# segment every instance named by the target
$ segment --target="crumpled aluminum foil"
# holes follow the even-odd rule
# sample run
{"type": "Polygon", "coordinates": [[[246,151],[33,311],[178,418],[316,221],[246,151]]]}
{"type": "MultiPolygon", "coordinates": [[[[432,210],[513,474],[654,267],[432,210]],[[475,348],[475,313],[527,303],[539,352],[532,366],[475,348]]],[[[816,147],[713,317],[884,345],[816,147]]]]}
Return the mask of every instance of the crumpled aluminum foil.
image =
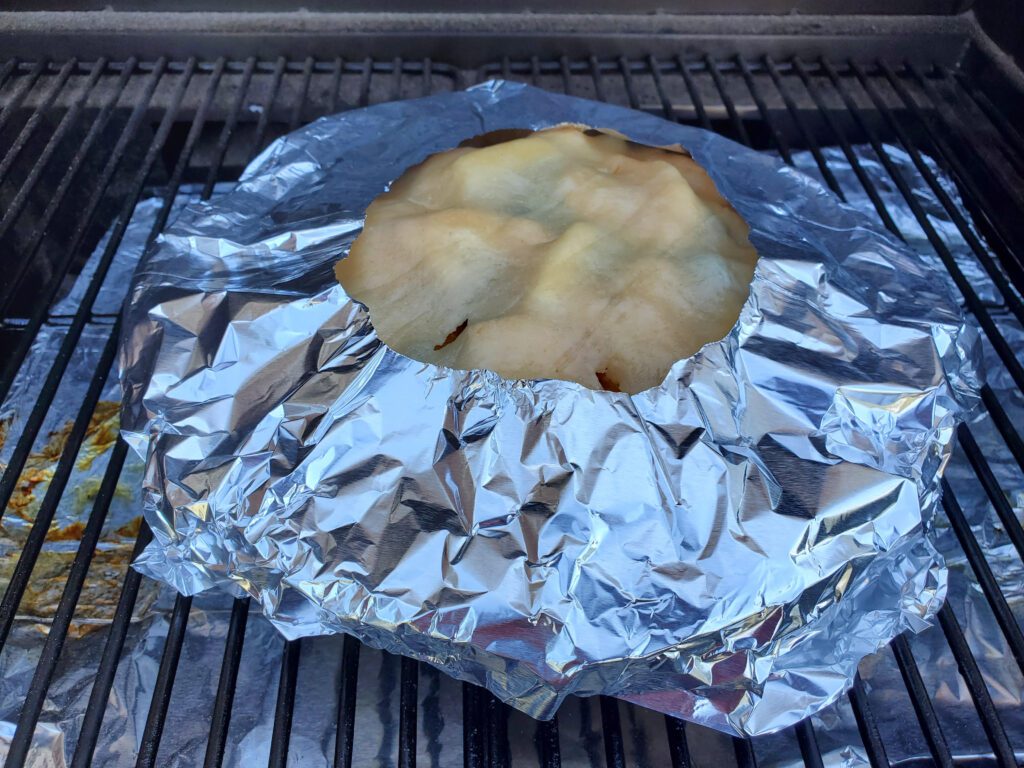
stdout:
{"type": "Polygon", "coordinates": [[[754,735],[780,729],[827,705],[845,691],[860,659],[905,629],[924,629],[945,595],[945,570],[927,533],[954,427],[975,398],[977,342],[948,289],[946,276],[809,179],[773,160],[713,134],[635,112],[506,83],[489,83],[464,92],[378,106],[319,120],[270,146],[249,168],[233,193],[188,208],[147,254],[136,276],[121,353],[124,435],[145,460],[144,511],[156,537],[135,567],[189,594],[215,586],[250,594],[287,638],[346,631],[377,647],[422,659],[537,717],[550,717],[566,694],[609,694],[730,732],[754,735]],[[380,343],[361,306],[332,281],[331,267],[357,236],[366,205],[407,167],[479,133],[505,128],[543,128],[564,121],[614,129],[643,144],[685,146],[747,222],[761,259],[738,324],[726,338],[675,364],[662,386],[631,397],[558,381],[511,382],[485,371],[454,371],[411,361],[380,343]]]}

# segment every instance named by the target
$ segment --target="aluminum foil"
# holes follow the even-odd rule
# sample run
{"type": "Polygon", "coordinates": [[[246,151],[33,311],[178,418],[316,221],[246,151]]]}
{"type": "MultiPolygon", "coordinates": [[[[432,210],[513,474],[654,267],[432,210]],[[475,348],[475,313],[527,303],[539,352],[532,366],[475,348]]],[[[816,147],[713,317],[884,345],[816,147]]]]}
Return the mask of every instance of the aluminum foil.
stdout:
{"type": "Polygon", "coordinates": [[[234,192],[187,208],[144,257],[132,290],[121,354],[124,435],[145,460],[144,507],[155,538],[135,567],[189,595],[213,587],[250,594],[285,637],[351,632],[370,645],[417,658],[479,685],[532,716],[549,717],[567,694],[607,694],[733,733],[770,733],[822,708],[844,692],[860,660],[903,630],[925,628],[946,594],[945,570],[928,533],[954,428],[975,399],[977,345],[942,272],[802,174],[714,134],[635,112],[507,83],[489,83],[464,92],[388,104],[320,120],[272,144],[249,168],[234,192]],[[479,133],[506,128],[541,128],[564,122],[614,129],[643,144],[685,146],[747,222],[761,258],[741,318],[727,338],[674,365],[662,386],[631,397],[558,381],[507,381],[488,371],[454,371],[412,361],[379,342],[362,307],[333,282],[331,267],[358,235],[365,207],[404,169],[479,133]]]}

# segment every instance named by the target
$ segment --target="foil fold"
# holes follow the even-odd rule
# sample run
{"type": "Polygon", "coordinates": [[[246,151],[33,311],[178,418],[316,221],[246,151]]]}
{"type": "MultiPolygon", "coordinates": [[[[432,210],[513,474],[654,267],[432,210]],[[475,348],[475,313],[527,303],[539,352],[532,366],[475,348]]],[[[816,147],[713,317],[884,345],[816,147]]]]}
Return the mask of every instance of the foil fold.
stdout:
{"type": "Polygon", "coordinates": [[[902,631],[927,627],[946,594],[945,569],[929,532],[955,427],[976,400],[978,344],[941,272],[803,174],[716,135],[637,112],[494,81],[467,91],[377,106],[322,119],[270,145],[227,195],[187,207],[144,257],[134,280],[121,351],[122,434],[146,462],[142,499],[154,538],[134,567],[190,595],[214,587],[251,596],[286,638],[345,631],[376,647],[421,659],[460,679],[486,686],[504,701],[538,718],[550,717],[567,694],[611,695],[729,732],[752,735],[775,731],[823,708],[846,690],[861,659],[902,631]],[[409,360],[378,340],[364,308],[335,284],[330,270],[358,235],[366,206],[408,167],[480,133],[509,128],[544,128],[568,121],[616,131],[642,144],[683,146],[707,170],[721,193],[747,221],[760,259],[739,321],[726,338],[675,364],[662,385],[634,396],[594,391],[562,381],[508,381],[489,371],[454,371],[409,360]]]}

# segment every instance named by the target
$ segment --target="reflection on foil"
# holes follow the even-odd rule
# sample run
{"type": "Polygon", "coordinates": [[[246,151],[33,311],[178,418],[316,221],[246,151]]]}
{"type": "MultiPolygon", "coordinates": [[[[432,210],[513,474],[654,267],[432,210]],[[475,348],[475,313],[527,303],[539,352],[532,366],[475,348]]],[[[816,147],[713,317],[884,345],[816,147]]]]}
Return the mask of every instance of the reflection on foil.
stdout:
{"type": "MultiPolygon", "coordinates": [[[[179,670],[160,755],[178,755],[181,765],[201,765],[206,747],[206,732],[224,647],[231,600],[213,593],[195,598],[187,635],[188,665],[179,670]]],[[[172,595],[167,588],[146,612],[136,614],[105,718],[98,750],[105,766],[133,766],[162,653],[172,595]]],[[[941,528],[944,518],[939,514],[938,544],[952,572],[947,597],[959,618],[1009,733],[1024,733],[1023,681],[952,534],[941,528]]],[[[281,642],[269,623],[251,616],[248,625],[224,764],[263,763],[268,756],[281,642]]],[[[289,764],[332,766],[335,710],[341,670],[341,639],[337,636],[304,639],[289,764]]],[[[356,711],[354,765],[397,765],[398,661],[371,648],[361,649],[356,711]]],[[[64,759],[69,763],[106,633],[68,640],[42,718],[32,757],[61,766],[51,733],[63,733],[64,759]]],[[[1024,622],[1024,575],[965,459],[956,454],[946,471],[1019,621],[1024,622]]],[[[444,765],[442,755],[462,754],[461,684],[422,666],[417,728],[417,764],[444,765]]],[[[882,651],[862,663],[892,762],[928,754],[901,679],[888,652],[882,651]]],[[[0,719],[0,755],[10,737],[44,637],[33,620],[27,632],[13,634],[0,660],[0,719]]],[[[569,698],[559,710],[562,766],[577,768],[601,763],[605,752],[598,700],[569,698]]],[[[956,677],[941,631],[933,627],[911,640],[921,659],[945,659],[943,666],[921,665],[928,692],[940,701],[940,716],[953,708],[974,719],[974,706],[956,677]]],[[[813,718],[826,765],[868,765],[851,708],[844,697],[813,718]]],[[[972,254],[900,149],[886,146],[935,224],[942,222],[941,234],[978,291],[989,290],[972,254]]],[[[623,719],[624,743],[631,766],[666,765],[664,728],[653,713],[636,710],[637,726],[623,719]]],[[[912,246],[926,258],[935,258],[908,208],[866,146],[854,149],[912,246]]],[[[1019,512],[1024,484],[1008,453],[986,420],[971,427],[1019,512]]],[[[157,200],[140,203],[115,263],[126,260],[128,273],[160,207],[157,200]]],[[[514,711],[508,723],[513,764],[536,762],[535,721],[514,711]]],[[[1024,423],[1024,404],[989,346],[984,347],[988,380],[1018,423],[1024,423]]],[[[755,739],[759,765],[799,765],[797,744],[787,734],[755,739]]],[[[824,149],[830,167],[853,205],[870,216],[874,211],[841,151],[824,149]]],[[[732,759],[732,745],[713,731],[688,729],[691,754],[706,756],[710,764],[728,765],[732,759]]],[[[972,726],[944,732],[955,754],[984,751],[985,737],[976,721],[972,726]]],[[[77,406],[88,381],[83,375],[76,394],[55,411],[61,416],[45,429],[57,428],[77,406]]],[[[35,400],[30,386],[4,404],[4,415],[35,400]]],[[[1014,348],[1024,355],[1024,334],[1013,332],[995,315],[1014,348]]],[[[134,498],[128,511],[141,505],[139,482],[121,479],[134,498]]],[[[818,171],[808,152],[794,158],[801,169],[813,175],[818,171]]],[[[940,177],[958,200],[952,183],[940,177]]],[[[34,377],[18,378],[24,388],[34,377]]],[[[191,198],[183,193],[176,206],[191,198]]],[[[106,598],[116,600],[119,588],[106,598]]]]}
{"type": "Polygon", "coordinates": [[[803,175],[716,135],[635,112],[510,84],[492,83],[469,91],[389,104],[320,120],[265,149],[231,194],[187,208],[147,254],[137,274],[121,352],[125,436],[147,462],[143,503],[155,540],[134,565],[189,595],[217,585],[233,594],[248,593],[287,638],[348,632],[372,646],[421,659],[536,717],[550,717],[567,694],[610,695],[733,733],[769,733],[817,711],[843,693],[860,659],[900,631],[925,629],[946,592],[945,571],[926,531],[937,501],[937,484],[960,413],[973,403],[975,339],[937,267],[921,259],[803,175]],[[662,386],[631,397],[557,381],[506,381],[487,371],[452,371],[406,359],[378,341],[365,310],[331,280],[331,267],[358,234],[365,206],[407,167],[479,133],[509,128],[543,128],[566,121],[613,129],[643,144],[685,146],[748,223],[760,259],[747,303],[729,337],[674,365],[662,386]]]}

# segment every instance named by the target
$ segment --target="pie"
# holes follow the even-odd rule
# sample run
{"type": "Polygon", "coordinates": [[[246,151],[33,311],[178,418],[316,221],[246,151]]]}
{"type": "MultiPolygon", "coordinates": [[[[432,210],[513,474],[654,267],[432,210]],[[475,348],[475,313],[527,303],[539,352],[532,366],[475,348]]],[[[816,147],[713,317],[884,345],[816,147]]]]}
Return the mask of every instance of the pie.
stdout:
{"type": "Polygon", "coordinates": [[[718,192],[707,173],[684,150],[640,145],[615,135],[571,124],[540,131],[500,132],[432,156],[407,171],[367,208],[364,227],[347,257],[336,265],[336,276],[348,295],[365,305],[379,338],[393,349],[415,360],[458,369],[490,369],[509,379],[563,379],[594,389],[636,393],[662,384],[672,364],[730,333],[748,293],[758,255],[748,240],[749,227],[718,192]]]}

